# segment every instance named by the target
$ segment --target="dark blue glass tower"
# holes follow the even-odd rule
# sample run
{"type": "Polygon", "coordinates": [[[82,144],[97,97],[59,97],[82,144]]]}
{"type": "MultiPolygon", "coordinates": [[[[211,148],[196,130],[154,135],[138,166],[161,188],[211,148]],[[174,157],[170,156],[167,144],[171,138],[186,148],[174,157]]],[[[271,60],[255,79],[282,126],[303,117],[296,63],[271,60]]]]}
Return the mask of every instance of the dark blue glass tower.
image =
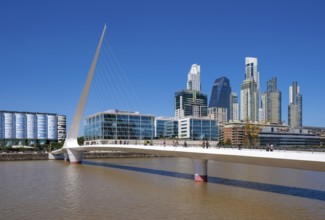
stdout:
{"type": "Polygon", "coordinates": [[[218,107],[227,109],[227,118],[229,121],[230,117],[230,100],[231,88],[229,79],[226,77],[222,77],[217,79],[216,79],[212,88],[210,100],[209,104],[209,108],[218,107]]]}

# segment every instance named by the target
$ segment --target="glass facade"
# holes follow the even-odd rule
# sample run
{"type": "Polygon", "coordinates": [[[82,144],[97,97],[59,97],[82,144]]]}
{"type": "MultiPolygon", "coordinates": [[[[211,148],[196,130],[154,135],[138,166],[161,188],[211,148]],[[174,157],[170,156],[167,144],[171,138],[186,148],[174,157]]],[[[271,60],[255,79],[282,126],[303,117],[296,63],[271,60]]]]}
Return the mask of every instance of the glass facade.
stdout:
{"type": "Polygon", "coordinates": [[[193,140],[218,140],[218,129],[217,122],[214,120],[205,119],[193,118],[187,118],[179,120],[179,138],[193,140]]]}
{"type": "Polygon", "coordinates": [[[320,146],[320,137],[312,134],[292,133],[271,132],[262,132],[259,134],[260,144],[261,146],[265,146],[268,144],[273,144],[274,146],[291,147],[315,146],[320,146]]]}
{"type": "Polygon", "coordinates": [[[158,138],[170,138],[177,137],[178,135],[178,122],[177,120],[172,118],[168,119],[162,118],[156,118],[155,123],[155,137],[158,138]]]}
{"type": "Polygon", "coordinates": [[[93,140],[114,139],[137,140],[149,139],[153,139],[154,135],[154,116],[148,115],[141,115],[137,113],[131,112],[119,111],[110,111],[97,114],[86,118],[84,135],[86,140],[93,140]]]}
{"type": "Polygon", "coordinates": [[[209,104],[209,108],[213,108],[215,107],[222,108],[226,108],[227,110],[227,119],[230,119],[230,101],[231,91],[230,82],[228,78],[226,77],[223,77],[216,79],[212,88],[210,101],[209,104]]]}
{"type": "Polygon", "coordinates": [[[190,126],[190,130],[192,138],[192,140],[217,140],[218,138],[218,131],[216,121],[212,120],[205,120],[195,119],[191,119],[190,121],[191,125],[190,126]]]}

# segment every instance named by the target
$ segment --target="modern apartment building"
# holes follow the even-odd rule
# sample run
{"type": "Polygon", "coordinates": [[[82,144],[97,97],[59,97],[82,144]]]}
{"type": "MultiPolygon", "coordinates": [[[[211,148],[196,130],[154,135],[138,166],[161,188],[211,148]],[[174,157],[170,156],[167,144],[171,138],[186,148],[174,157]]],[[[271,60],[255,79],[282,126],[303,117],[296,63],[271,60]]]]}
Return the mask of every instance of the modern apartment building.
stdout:
{"type": "Polygon", "coordinates": [[[273,77],[271,80],[267,81],[267,89],[266,93],[263,93],[262,96],[261,101],[262,99],[262,105],[261,105],[264,117],[264,119],[260,118],[260,123],[266,122],[274,124],[281,124],[282,121],[281,116],[281,93],[277,88],[277,78],[273,77]]]}
{"type": "Polygon", "coordinates": [[[293,85],[289,87],[289,97],[288,116],[288,123],[290,127],[294,128],[298,128],[302,126],[302,96],[300,93],[300,88],[298,85],[297,81],[295,81],[291,84],[293,85]]]}

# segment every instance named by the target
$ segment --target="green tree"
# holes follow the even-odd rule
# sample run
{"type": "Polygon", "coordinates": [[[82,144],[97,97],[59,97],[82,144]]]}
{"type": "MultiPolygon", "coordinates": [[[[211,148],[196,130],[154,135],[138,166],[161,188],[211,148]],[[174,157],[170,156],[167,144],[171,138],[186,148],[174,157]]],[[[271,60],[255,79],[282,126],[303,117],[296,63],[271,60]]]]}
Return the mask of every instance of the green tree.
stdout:
{"type": "Polygon", "coordinates": [[[84,137],[82,136],[77,138],[79,146],[80,145],[84,145],[84,137]]]}
{"type": "Polygon", "coordinates": [[[227,139],[225,143],[225,145],[230,146],[232,145],[231,140],[229,139],[227,139]]]}
{"type": "Polygon", "coordinates": [[[65,142],[51,142],[48,148],[48,152],[49,151],[56,149],[59,149],[63,147],[63,143],[65,142]]]}
{"type": "Polygon", "coordinates": [[[260,129],[257,125],[253,124],[251,124],[248,117],[247,116],[244,132],[244,143],[246,146],[255,147],[258,143],[258,135],[260,131],[260,129]]]}

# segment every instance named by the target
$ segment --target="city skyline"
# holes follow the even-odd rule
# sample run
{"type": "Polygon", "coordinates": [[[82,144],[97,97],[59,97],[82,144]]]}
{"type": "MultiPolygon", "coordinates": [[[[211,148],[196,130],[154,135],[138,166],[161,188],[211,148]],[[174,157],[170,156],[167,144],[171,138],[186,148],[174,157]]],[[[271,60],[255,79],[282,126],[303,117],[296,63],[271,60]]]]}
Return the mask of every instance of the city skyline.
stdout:
{"type": "Polygon", "coordinates": [[[324,3],[317,1],[308,4],[301,1],[295,3],[294,7],[288,3],[281,3],[281,8],[276,8],[277,3],[254,4],[253,8],[258,9],[256,15],[248,15],[249,30],[245,30],[242,23],[247,5],[235,4],[239,7],[231,7],[233,3],[203,1],[195,19],[190,17],[190,12],[194,7],[190,2],[173,4],[168,1],[155,6],[147,1],[141,1],[145,7],[141,7],[129,1],[130,8],[139,9],[141,13],[136,13],[123,7],[123,3],[110,2],[91,7],[86,3],[80,3],[79,9],[74,9],[74,4],[66,3],[63,8],[60,2],[43,3],[35,1],[38,6],[34,9],[33,4],[20,2],[18,8],[14,3],[8,2],[1,7],[0,56],[2,63],[0,70],[4,83],[1,88],[1,109],[16,111],[56,112],[67,115],[68,126],[69,126],[94,53],[99,34],[104,22],[108,24],[108,38],[126,74],[132,83],[137,95],[142,98],[141,103],[144,107],[143,115],[147,113],[159,116],[170,116],[174,114],[173,102],[174,92],[184,88],[184,81],[190,65],[197,63],[201,65],[201,91],[209,95],[215,79],[224,76],[230,79],[233,91],[240,95],[240,85],[243,80],[245,57],[257,57],[260,76],[260,91],[266,91],[265,87],[267,80],[274,76],[278,78],[278,87],[282,94],[282,119],[288,124],[289,87],[293,81],[297,81],[304,97],[303,110],[303,125],[325,127],[325,117],[322,113],[325,106],[320,88],[324,79],[323,60],[325,48],[324,41],[325,33],[321,22],[325,18],[321,10],[324,3]],[[160,101],[153,104],[153,95],[158,96],[160,101]],[[167,9],[171,9],[168,18],[163,11],[167,9]],[[271,15],[276,13],[279,17],[275,19],[271,15]],[[83,12],[90,7],[89,14],[83,12]],[[148,83],[144,86],[143,77],[148,83]],[[305,17],[300,16],[303,10],[305,17]],[[72,11],[74,16],[69,16],[72,11]],[[195,33],[195,27],[199,27],[195,33]],[[260,21],[255,20],[258,16],[260,21]]]}

